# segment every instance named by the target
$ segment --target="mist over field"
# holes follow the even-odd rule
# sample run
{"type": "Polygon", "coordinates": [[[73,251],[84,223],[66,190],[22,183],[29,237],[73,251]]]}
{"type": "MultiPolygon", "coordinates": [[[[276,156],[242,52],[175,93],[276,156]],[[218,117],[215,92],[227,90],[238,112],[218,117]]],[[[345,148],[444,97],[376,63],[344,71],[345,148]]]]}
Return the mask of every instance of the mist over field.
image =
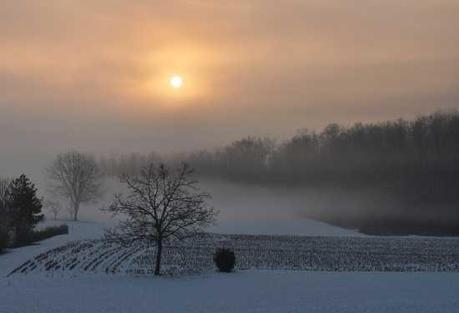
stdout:
{"type": "MultiPolygon", "coordinates": [[[[339,228],[324,224],[318,221],[337,215],[343,205],[354,210],[357,216],[359,208],[364,209],[365,207],[361,200],[351,199],[347,193],[336,191],[321,192],[316,190],[299,189],[293,190],[287,188],[259,186],[251,184],[239,184],[219,179],[201,179],[199,185],[202,189],[210,193],[212,197],[209,202],[219,211],[218,221],[209,229],[215,232],[234,233],[279,234],[313,235],[346,234],[358,234],[352,231],[348,232],[339,228]],[[315,222],[306,218],[318,220],[315,222]]],[[[109,226],[117,220],[104,210],[111,202],[114,193],[126,193],[128,189],[116,178],[105,178],[104,183],[104,195],[96,201],[82,205],[79,219],[84,222],[100,222],[109,226]]],[[[60,219],[71,219],[71,212],[66,211],[60,212],[60,219]]],[[[47,198],[52,198],[61,202],[64,207],[68,206],[64,199],[59,199],[48,194],[47,198]]],[[[47,211],[47,215],[50,220],[52,216],[47,211]]]]}
{"type": "MultiPolygon", "coordinates": [[[[160,150],[152,150],[148,153],[133,151],[129,153],[93,154],[104,179],[102,187],[103,197],[87,204],[82,213],[88,218],[108,218],[98,209],[109,205],[112,195],[122,188],[118,178],[126,174],[134,177],[140,173],[141,169],[150,164],[166,163],[173,167],[184,162],[194,168],[194,176],[199,182],[201,187],[212,196],[212,205],[221,212],[215,230],[239,232],[252,231],[278,233],[308,233],[307,225],[300,226],[306,218],[324,222],[369,234],[390,235],[458,235],[459,214],[456,208],[459,203],[457,192],[459,167],[459,114],[455,110],[432,113],[409,120],[399,119],[376,123],[357,123],[349,127],[333,123],[319,131],[299,130],[296,135],[283,140],[276,140],[269,137],[245,137],[220,147],[171,153],[160,150]]],[[[11,162],[12,166],[3,172],[14,176],[24,172],[32,177],[39,188],[40,194],[46,198],[57,198],[50,190],[47,171],[54,156],[41,159],[33,159],[27,162],[20,158],[11,162]]],[[[66,200],[60,199],[61,205],[68,206],[66,200]]]]}
{"type": "MultiPolygon", "coordinates": [[[[405,211],[406,204],[381,190],[366,188],[355,190],[336,188],[318,188],[301,186],[295,187],[269,186],[244,183],[238,183],[215,178],[211,179],[202,178],[199,183],[200,187],[211,194],[212,198],[209,202],[220,212],[217,223],[210,229],[215,232],[234,233],[242,233],[316,235],[322,233],[327,234],[335,225],[356,231],[361,231],[373,234],[410,234],[449,235],[451,234],[425,221],[435,220],[440,216],[438,208],[426,206],[423,213],[409,216],[405,211]],[[411,223],[403,224],[408,218],[411,223]],[[319,222],[325,222],[331,225],[327,226],[319,222]],[[311,220],[317,221],[316,227],[311,220]],[[421,226],[412,227],[417,224],[421,226]],[[372,220],[376,225],[372,225],[372,220]]],[[[127,191],[117,179],[107,178],[105,181],[104,196],[96,202],[83,205],[81,211],[81,221],[97,221],[110,224],[112,219],[109,213],[100,210],[109,204],[114,193],[127,191]]],[[[342,234],[346,233],[337,228],[331,233],[342,234]]],[[[451,215],[447,214],[443,219],[446,224],[451,215]]],[[[66,219],[69,213],[65,212],[61,216],[66,219]]],[[[64,205],[65,201],[61,200],[64,205]]]]}
{"type": "Polygon", "coordinates": [[[400,234],[453,235],[458,233],[459,215],[456,208],[459,203],[457,192],[459,165],[459,115],[456,111],[438,112],[408,120],[401,119],[376,123],[357,123],[351,126],[330,124],[321,131],[303,130],[281,142],[268,137],[246,137],[218,148],[167,155],[159,153],[141,154],[135,153],[100,158],[100,166],[108,176],[118,176],[124,173],[136,175],[141,167],[150,162],[175,164],[186,162],[195,169],[195,175],[217,195],[217,199],[227,199],[222,204],[226,211],[238,208],[237,199],[246,195],[252,198],[252,202],[240,205],[249,219],[251,212],[264,212],[269,217],[274,210],[281,217],[312,218],[371,234],[400,234]]]}
{"type": "MultiPolygon", "coordinates": [[[[280,186],[229,181],[222,178],[201,177],[197,175],[200,187],[212,196],[210,203],[220,212],[217,223],[211,228],[212,231],[230,233],[290,234],[305,235],[327,233],[345,234],[341,229],[319,223],[323,221],[333,223],[338,222],[345,212],[347,218],[351,219],[378,211],[378,208],[397,208],[395,201],[383,193],[369,190],[352,191],[335,188],[314,188],[302,186],[280,186]],[[305,219],[317,220],[317,224],[309,220],[305,223],[305,219]]],[[[82,205],[80,219],[85,222],[101,222],[110,226],[115,221],[109,213],[102,210],[110,204],[114,194],[127,192],[126,188],[120,181],[118,177],[106,177],[103,181],[103,194],[101,198],[82,205]]],[[[31,170],[31,176],[38,187],[40,196],[58,201],[64,209],[60,214],[60,219],[71,219],[71,214],[67,200],[54,195],[50,191],[44,170],[31,170]]],[[[358,230],[358,225],[345,225],[351,229],[358,230]]],[[[51,220],[51,214],[45,209],[46,216],[51,220]]]]}

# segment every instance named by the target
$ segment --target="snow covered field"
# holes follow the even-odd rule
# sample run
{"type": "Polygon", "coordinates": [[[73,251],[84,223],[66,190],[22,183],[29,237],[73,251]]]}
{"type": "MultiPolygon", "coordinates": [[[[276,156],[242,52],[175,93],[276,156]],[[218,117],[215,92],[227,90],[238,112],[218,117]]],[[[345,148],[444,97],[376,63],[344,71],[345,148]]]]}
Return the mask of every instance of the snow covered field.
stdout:
{"type": "MultiPolygon", "coordinates": [[[[439,272],[459,272],[459,240],[455,239],[436,238],[370,237],[319,237],[204,234],[184,241],[172,241],[164,244],[162,267],[163,273],[172,274],[208,273],[216,270],[212,260],[214,251],[218,248],[229,247],[236,253],[236,270],[287,270],[328,271],[366,271],[370,272],[383,271],[418,272],[422,271],[439,272]]],[[[39,272],[55,275],[63,275],[85,273],[97,273],[152,275],[156,252],[154,246],[131,245],[123,248],[104,239],[74,241],[38,255],[16,268],[12,275],[22,275],[39,272]]]]}
{"type": "MultiPolygon", "coordinates": [[[[283,264],[271,266],[261,263],[275,255],[282,260],[305,258],[308,254],[318,267],[312,268],[292,267],[296,269],[324,270],[323,266],[328,266],[326,259],[345,264],[355,248],[361,253],[354,256],[349,264],[357,264],[356,259],[364,261],[373,256],[387,257],[383,263],[391,262],[397,266],[398,258],[416,257],[417,262],[434,262],[439,254],[446,265],[458,263],[456,239],[413,238],[383,238],[364,236],[353,230],[348,230],[312,220],[298,218],[294,213],[300,208],[302,201],[270,194],[264,190],[250,190],[250,194],[238,189],[225,199],[228,189],[221,193],[217,190],[212,190],[214,205],[222,211],[219,223],[210,230],[223,234],[217,244],[231,244],[246,256],[246,262],[261,262],[255,266],[245,263],[236,273],[226,274],[215,273],[209,260],[213,249],[207,249],[202,260],[206,261],[205,270],[198,274],[187,274],[171,277],[133,276],[124,270],[115,275],[105,273],[104,267],[107,263],[94,261],[94,271],[87,272],[82,269],[105,251],[100,251],[90,260],[91,253],[78,255],[82,259],[81,266],[72,271],[43,271],[43,266],[24,274],[6,275],[25,262],[49,250],[77,241],[81,243],[90,240],[97,243],[110,221],[104,214],[93,208],[83,208],[81,218],[87,222],[69,223],[69,235],[58,236],[44,241],[37,245],[13,249],[0,256],[0,313],[109,313],[128,313],[132,312],[167,313],[185,312],[258,313],[314,312],[318,313],[341,312],[410,313],[459,312],[459,273],[449,272],[347,272],[281,271],[283,264]],[[269,237],[238,235],[234,237],[226,235],[231,234],[297,235],[316,236],[313,240],[299,242],[293,237],[274,237],[270,239],[271,247],[261,243],[269,237]]],[[[62,254],[59,261],[69,260],[62,254]]],[[[48,221],[52,224],[63,223],[48,221]]]]}
{"type": "Polygon", "coordinates": [[[306,312],[323,313],[339,312],[344,313],[368,312],[375,313],[450,313],[459,311],[459,273],[338,273],[316,272],[284,272],[262,271],[260,272],[240,272],[229,274],[220,274],[216,273],[176,278],[140,278],[113,276],[80,276],[72,278],[33,276],[26,276],[0,280],[0,313],[7,313],[136,313],[216,313],[302,313],[306,312]]]}
{"type": "MultiPolygon", "coordinates": [[[[155,278],[150,276],[114,275],[102,273],[73,272],[69,275],[51,274],[39,271],[5,277],[6,272],[42,252],[74,240],[97,238],[102,234],[103,224],[95,223],[70,223],[70,235],[51,238],[38,245],[20,248],[0,256],[0,313],[84,313],[126,313],[135,312],[164,313],[189,312],[254,313],[315,312],[319,313],[340,312],[357,312],[446,313],[459,311],[459,273],[419,272],[414,273],[392,272],[314,272],[263,270],[245,270],[229,274],[221,274],[210,271],[200,274],[155,278]]],[[[354,237],[348,240],[364,240],[372,237],[354,237]]],[[[403,240],[411,240],[416,238],[406,238],[403,240]]]]}
{"type": "Polygon", "coordinates": [[[56,236],[33,245],[9,250],[0,256],[0,277],[4,277],[6,275],[19,265],[41,253],[42,253],[65,244],[71,241],[78,240],[100,238],[103,234],[104,228],[107,224],[96,222],[78,222],[76,223],[68,221],[47,221],[43,225],[39,224],[38,228],[43,227],[46,225],[59,225],[64,223],[69,226],[69,235],[64,235],[56,236]]]}

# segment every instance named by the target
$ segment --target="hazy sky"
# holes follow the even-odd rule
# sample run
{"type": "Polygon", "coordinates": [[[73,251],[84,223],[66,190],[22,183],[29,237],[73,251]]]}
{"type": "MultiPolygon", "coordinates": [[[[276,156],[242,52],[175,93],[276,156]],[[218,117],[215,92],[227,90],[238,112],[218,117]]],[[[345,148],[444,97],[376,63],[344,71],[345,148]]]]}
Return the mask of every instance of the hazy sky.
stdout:
{"type": "Polygon", "coordinates": [[[100,153],[159,150],[172,151],[216,146],[246,135],[268,135],[280,138],[294,133],[299,128],[319,128],[330,122],[350,123],[356,121],[371,121],[414,116],[436,110],[459,108],[459,0],[315,0],[293,1],[266,0],[252,1],[180,0],[175,1],[115,0],[0,0],[0,172],[43,164],[56,152],[73,148],[100,153]],[[185,83],[180,90],[172,90],[167,81],[172,74],[181,74],[185,83]]]}

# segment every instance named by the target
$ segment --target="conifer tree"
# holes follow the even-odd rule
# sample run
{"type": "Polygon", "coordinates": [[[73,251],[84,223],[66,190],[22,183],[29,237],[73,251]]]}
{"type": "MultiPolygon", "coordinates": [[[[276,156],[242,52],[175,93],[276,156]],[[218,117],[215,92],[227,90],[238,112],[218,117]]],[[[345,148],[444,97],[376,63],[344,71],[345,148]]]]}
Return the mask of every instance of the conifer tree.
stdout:
{"type": "Polygon", "coordinates": [[[13,218],[13,225],[15,229],[16,237],[16,244],[27,243],[30,239],[30,234],[36,224],[43,219],[43,214],[41,214],[42,204],[42,200],[37,195],[37,190],[26,175],[23,174],[19,177],[12,181],[10,186],[8,203],[11,210],[13,218]]]}

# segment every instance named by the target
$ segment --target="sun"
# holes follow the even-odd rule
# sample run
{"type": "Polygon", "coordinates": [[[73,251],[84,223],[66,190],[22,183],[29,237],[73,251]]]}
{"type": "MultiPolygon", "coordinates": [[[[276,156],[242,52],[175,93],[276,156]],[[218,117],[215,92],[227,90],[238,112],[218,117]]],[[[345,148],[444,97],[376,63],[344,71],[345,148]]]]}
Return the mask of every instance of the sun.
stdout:
{"type": "Polygon", "coordinates": [[[173,88],[177,89],[181,88],[183,84],[183,80],[181,76],[177,75],[174,75],[170,77],[169,82],[170,86],[173,88]]]}

